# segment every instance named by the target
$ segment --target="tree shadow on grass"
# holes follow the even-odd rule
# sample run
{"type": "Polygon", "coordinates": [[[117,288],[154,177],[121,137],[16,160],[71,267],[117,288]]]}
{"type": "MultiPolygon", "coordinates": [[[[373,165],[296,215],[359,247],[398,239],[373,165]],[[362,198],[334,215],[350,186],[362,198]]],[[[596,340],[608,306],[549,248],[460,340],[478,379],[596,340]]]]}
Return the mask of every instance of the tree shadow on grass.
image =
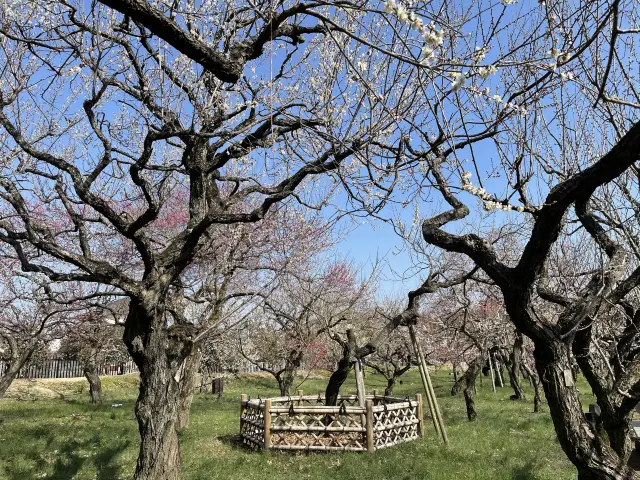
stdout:
{"type": "MultiPolygon", "coordinates": [[[[52,464],[43,457],[42,453],[36,450],[29,452],[35,472],[51,469],[51,473],[42,477],[51,480],[71,480],[75,478],[87,461],[92,461],[89,455],[83,454],[93,446],[100,444],[100,436],[95,434],[92,438],[85,440],[73,440],[67,443],[57,450],[52,464]]],[[[116,462],[116,457],[129,447],[130,441],[124,441],[113,447],[104,447],[92,458],[96,466],[96,480],[112,480],[118,477],[122,466],[116,462]]],[[[8,480],[23,480],[33,474],[33,470],[28,472],[16,465],[9,464],[4,468],[8,480]]],[[[47,447],[55,444],[56,440],[54,436],[49,434],[46,440],[47,447]]]]}
{"type": "Polygon", "coordinates": [[[532,461],[528,461],[527,463],[519,467],[514,468],[512,474],[512,480],[535,480],[538,478],[536,472],[538,469],[536,463],[532,461]]]}
{"type": "Polygon", "coordinates": [[[96,471],[96,480],[112,480],[119,477],[119,474],[122,468],[120,464],[114,461],[118,455],[128,448],[130,442],[126,441],[114,447],[104,449],[95,457],[96,471]]]}
{"type": "Polygon", "coordinates": [[[251,452],[251,449],[243,443],[241,438],[239,434],[228,434],[226,435],[222,435],[217,437],[218,440],[224,444],[229,446],[234,449],[239,450],[243,450],[247,452],[251,452]]]}

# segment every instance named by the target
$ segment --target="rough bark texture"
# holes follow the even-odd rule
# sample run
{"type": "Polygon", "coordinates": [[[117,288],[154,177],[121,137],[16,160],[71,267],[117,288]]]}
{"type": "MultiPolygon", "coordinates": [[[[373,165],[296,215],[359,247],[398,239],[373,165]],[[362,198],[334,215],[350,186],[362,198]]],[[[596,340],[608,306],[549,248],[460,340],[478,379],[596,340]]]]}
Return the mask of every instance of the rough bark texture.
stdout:
{"type": "Polygon", "coordinates": [[[464,395],[468,421],[474,421],[477,417],[475,406],[476,381],[479,374],[481,372],[482,360],[478,359],[470,364],[463,377],[465,386],[464,391],[464,395]]]}
{"type": "Polygon", "coordinates": [[[336,369],[332,374],[329,380],[325,393],[325,401],[327,406],[336,406],[340,389],[347,377],[352,364],[359,359],[361,360],[375,351],[375,344],[370,343],[362,347],[357,347],[356,337],[352,330],[347,330],[347,342],[343,341],[336,337],[335,339],[340,342],[343,349],[343,356],[339,361],[336,369]]]}
{"type": "Polygon", "coordinates": [[[522,362],[523,348],[523,337],[520,332],[516,332],[516,335],[512,350],[510,354],[508,369],[511,387],[514,391],[514,395],[510,398],[514,400],[525,400],[525,397],[519,378],[520,367],[522,362]]]}
{"type": "Polygon", "coordinates": [[[540,380],[536,372],[525,362],[521,363],[523,369],[526,373],[534,389],[534,413],[538,413],[542,411],[542,406],[544,401],[543,397],[544,393],[541,386],[540,380]]]}
{"type": "Polygon", "coordinates": [[[589,423],[582,412],[582,406],[575,386],[568,386],[564,378],[571,370],[569,350],[564,344],[556,343],[550,348],[540,348],[537,344],[534,353],[537,371],[542,373],[541,379],[548,403],[550,412],[560,444],[567,455],[577,468],[581,479],[600,480],[611,480],[632,479],[636,478],[633,472],[608,445],[607,439],[598,434],[589,423]]]}
{"type": "Polygon", "coordinates": [[[134,480],[179,480],[180,476],[181,457],[177,428],[180,393],[179,383],[183,372],[183,363],[191,352],[190,335],[187,326],[166,327],[163,306],[145,307],[132,298],[123,338],[140,372],[140,388],[135,410],[141,441],[134,480]]]}
{"type": "Polygon", "coordinates": [[[0,400],[3,398],[6,392],[13,381],[18,375],[23,366],[28,362],[36,348],[36,342],[33,342],[24,349],[20,355],[18,352],[16,342],[14,341],[10,343],[12,351],[12,359],[4,375],[0,379],[0,400]]]}
{"type": "Polygon", "coordinates": [[[12,363],[2,377],[0,377],[0,401],[3,397],[11,384],[18,374],[21,367],[17,366],[12,363]]]}
{"type": "Polygon", "coordinates": [[[387,379],[387,386],[385,387],[384,396],[388,396],[392,395],[393,391],[393,389],[397,381],[397,377],[393,375],[393,377],[387,379]]]}
{"type": "Polygon", "coordinates": [[[100,404],[102,401],[102,386],[98,371],[97,365],[95,359],[96,352],[93,348],[90,355],[90,357],[86,362],[83,368],[83,372],[89,383],[89,389],[90,403],[95,404],[100,404]]]}
{"type": "Polygon", "coordinates": [[[296,350],[290,352],[286,359],[284,368],[278,372],[275,376],[279,386],[280,394],[283,396],[287,396],[291,394],[291,389],[293,385],[297,371],[301,364],[304,356],[304,352],[296,350]]]}
{"type": "MultiPolygon", "coordinates": [[[[633,450],[633,443],[631,437],[631,424],[634,402],[625,402],[626,398],[619,390],[628,390],[629,386],[622,382],[617,382],[613,377],[614,367],[608,368],[603,356],[592,347],[593,341],[591,334],[591,326],[580,330],[576,335],[572,348],[573,354],[581,371],[590,385],[601,412],[601,425],[605,431],[611,447],[623,461],[627,462],[633,450]]],[[[620,346],[619,353],[621,358],[624,347],[620,346]]],[[[616,364],[616,370],[625,370],[616,364]]],[[[619,374],[617,378],[624,378],[624,374],[619,374]]]]}
{"type": "Polygon", "coordinates": [[[179,395],[178,418],[176,428],[180,430],[188,427],[189,422],[190,410],[197,384],[197,375],[200,367],[202,356],[200,348],[194,347],[192,353],[185,359],[182,376],[179,386],[180,391],[179,395]]]}

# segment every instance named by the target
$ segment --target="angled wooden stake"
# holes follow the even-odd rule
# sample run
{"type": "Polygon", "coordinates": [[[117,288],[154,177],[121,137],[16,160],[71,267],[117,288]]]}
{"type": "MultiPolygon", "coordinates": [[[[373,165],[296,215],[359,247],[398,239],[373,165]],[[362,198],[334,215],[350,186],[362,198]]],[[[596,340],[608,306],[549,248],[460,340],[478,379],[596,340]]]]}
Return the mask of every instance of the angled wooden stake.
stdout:
{"type": "Polygon", "coordinates": [[[413,325],[410,325],[409,328],[411,339],[418,357],[419,363],[422,367],[423,375],[423,384],[427,398],[431,397],[430,402],[432,405],[433,412],[435,415],[436,422],[439,428],[436,428],[436,431],[439,432],[445,444],[448,444],[448,438],[443,420],[439,408],[428,370],[422,349],[415,334],[415,330],[413,325]]]}

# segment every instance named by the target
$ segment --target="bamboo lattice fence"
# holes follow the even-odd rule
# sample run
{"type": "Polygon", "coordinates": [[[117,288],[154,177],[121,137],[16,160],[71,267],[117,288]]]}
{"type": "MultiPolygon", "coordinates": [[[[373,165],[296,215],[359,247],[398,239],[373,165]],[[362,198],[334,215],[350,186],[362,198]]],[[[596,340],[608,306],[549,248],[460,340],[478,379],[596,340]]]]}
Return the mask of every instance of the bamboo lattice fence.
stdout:
{"type": "Polygon", "coordinates": [[[337,406],[324,406],[324,395],[305,396],[301,394],[297,396],[250,400],[245,394],[241,398],[240,435],[243,443],[253,449],[328,451],[372,451],[416,439],[424,435],[424,427],[421,395],[416,395],[415,399],[373,395],[366,395],[365,407],[358,406],[358,397],[354,395],[340,395],[337,406]]]}

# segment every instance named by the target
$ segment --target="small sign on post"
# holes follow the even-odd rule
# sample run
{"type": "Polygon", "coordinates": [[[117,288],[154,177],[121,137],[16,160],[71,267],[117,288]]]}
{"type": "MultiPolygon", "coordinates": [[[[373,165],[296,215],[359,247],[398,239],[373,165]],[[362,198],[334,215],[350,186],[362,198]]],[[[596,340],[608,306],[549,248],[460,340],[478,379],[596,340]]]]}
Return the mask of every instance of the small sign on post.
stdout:
{"type": "Polygon", "coordinates": [[[572,371],[569,369],[565,369],[563,372],[565,386],[570,387],[576,386],[575,385],[575,384],[572,371]]]}

